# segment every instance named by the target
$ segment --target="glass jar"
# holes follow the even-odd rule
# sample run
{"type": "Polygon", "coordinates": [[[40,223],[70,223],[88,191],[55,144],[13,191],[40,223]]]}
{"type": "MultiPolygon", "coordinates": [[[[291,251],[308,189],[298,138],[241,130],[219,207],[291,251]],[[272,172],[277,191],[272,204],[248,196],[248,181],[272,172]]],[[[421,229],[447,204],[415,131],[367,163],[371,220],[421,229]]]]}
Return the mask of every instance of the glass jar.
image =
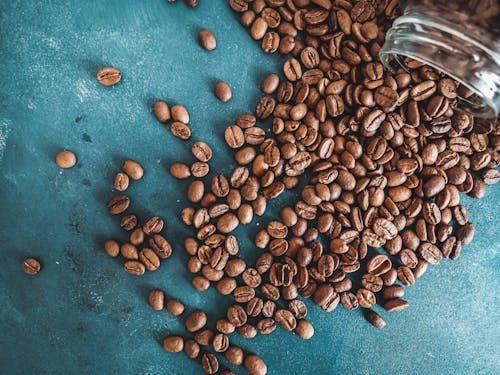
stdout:
{"type": "Polygon", "coordinates": [[[453,78],[466,88],[459,99],[459,107],[476,116],[490,118],[497,116],[500,111],[500,0],[400,0],[402,15],[396,19],[386,35],[386,41],[380,51],[380,58],[384,65],[392,70],[400,66],[406,69],[404,61],[406,57],[426,63],[453,78]]]}

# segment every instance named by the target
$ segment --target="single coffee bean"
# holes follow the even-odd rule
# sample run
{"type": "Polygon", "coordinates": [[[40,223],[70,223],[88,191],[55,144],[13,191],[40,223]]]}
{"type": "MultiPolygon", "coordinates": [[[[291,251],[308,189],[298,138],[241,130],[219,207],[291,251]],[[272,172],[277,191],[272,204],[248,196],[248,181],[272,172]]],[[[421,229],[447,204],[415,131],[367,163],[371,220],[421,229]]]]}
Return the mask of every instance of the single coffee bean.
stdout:
{"type": "Polygon", "coordinates": [[[163,228],[164,224],[164,222],[160,217],[156,216],[155,216],[151,218],[144,224],[143,228],[143,232],[147,235],[150,236],[154,234],[160,233],[163,228]]]}
{"type": "Polygon", "coordinates": [[[23,261],[22,266],[24,272],[29,275],[34,275],[38,274],[41,269],[41,265],[39,261],[37,259],[33,258],[29,257],[31,258],[27,258],[23,261]]]}
{"type": "Polygon", "coordinates": [[[189,332],[194,332],[198,331],[206,325],[207,321],[207,317],[205,313],[203,311],[199,310],[195,310],[190,314],[186,317],[185,322],[186,330],[189,332]]]}
{"type": "Polygon", "coordinates": [[[268,317],[258,321],[257,325],[257,329],[259,333],[264,334],[269,334],[273,332],[276,328],[276,324],[275,320],[269,317],[268,317]]]}
{"type": "Polygon", "coordinates": [[[154,289],[149,292],[148,301],[150,305],[153,309],[157,311],[161,311],[164,307],[164,292],[158,289],[154,289]]]}
{"type": "Polygon", "coordinates": [[[368,322],[374,326],[375,327],[381,329],[385,327],[387,323],[383,320],[381,316],[372,310],[368,309],[364,314],[364,315],[368,322]]]}
{"type": "Polygon", "coordinates": [[[254,338],[257,334],[257,328],[252,325],[248,323],[247,323],[242,326],[237,328],[236,331],[238,334],[244,338],[249,339],[254,338]]]}
{"type": "Polygon", "coordinates": [[[289,81],[294,82],[298,80],[302,77],[302,70],[299,62],[295,58],[291,58],[284,63],[283,70],[284,74],[289,81]]]}
{"type": "Polygon", "coordinates": [[[428,242],[424,242],[419,246],[417,250],[419,255],[426,261],[431,264],[435,265],[439,263],[442,257],[442,254],[438,247],[428,242]]]}
{"type": "Polygon", "coordinates": [[[121,79],[122,75],[119,69],[112,67],[104,67],[97,72],[96,77],[99,83],[105,86],[111,86],[117,84],[121,79]]]}
{"type": "Polygon", "coordinates": [[[127,174],[123,173],[119,172],[121,173],[117,173],[114,180],[114,186],[116,190],[120,191],[124,191],[128,188],[129,184],[129,178],[127,174]]]}
{"type": "Polygon", "coordinates": [[[461,244],[465,245],[469,244],[472,240],[474,236],[475,232],[475,226],[471,223],[467,223],[464,225],[459,227],[457,231],[457,240],[461,242],[461,244]]]}
{"type": "Polygon", "coordinates": [[[235,328],[233,324],[231,323],[226,319],[219,319],[216,324],[216,329],[220,332],[226,334],[230,334],[234,332],[235,328]]]}
{"type": "Polygon", "coordinates": [[[240,366],[243,362],[244,358],[244,354],[243,350],[239,347],[232,345],[231,344],[225,353],[225,356],[229,363],[236,366],[240,366]]]}
{"type": "Polygon", "coordinates": [[[196,158],[202,162],[207,162],[211,159],[212,155],[212,151],[211,149],[206,143],[202,142],[197,142],[193,144],[192,149],[191,149],[193,154],[196,158]]]}
{"type": "Polygon", "coordinates": [[[132,230],[136,227],[137,223],[137,218],[134,214],[131,214],[123,216],[120,222],[120,227],[125,230],[127,231],[131,231],[132,230]]]}
{"type": "Polygon", "coordinates": [[[56,155],[55,161],[57,165],[61,168],[66,169],[71,168],[76,165],[77,161],[76,155],[71,151],[69,150],[63,150],[56,155]]]}
{"type": "Polygon", "coordinates": [[[195,335],[195,340],[199,345],[204,346],[208,346],[212,341],[215,334],[213,330],[209,329],[205,329],[198,331],[195,335]]]}
{"type": "Polygon", "coordinates": [[[143,248],[139,253],[139,260],[145,265],[146,269],[150,271],[154,271],[159,268],[160,264],[160,260],[158,256],[156,255],[154,251],[148,248],[143,248]]]}
{"type": "Polygon", "coordinates": [[[166,102],[161,100],[159,100],[154,103],[153,108],[153,112],[158,121],[164,123],[168,122],[171,118],[170,108],[166,102]]]}
{"type": "Polygon", "coordinates": [[[198,356],[200,352],[200,347],[198,343],[196,341],[192,340],[186,340],[184,343],[184,350],[187,356],[192,359],[196,359],[198,356]]]}
{"type": "Polygon", "coordinates": [[[232,99],[232,92],[230,87],[227,83],[222,81],[218,81],[215,85],[214,90],[215,95],[221,102],[225,103],[232,99]]]}
{"type": "Polygon", "coordinates": [[[403,297],[404,293],[404,289],[402,286],[398,285],[391,285],[393,286],[388,286],[383,288],[382,294],[383,298],[389,300],[395,298],[399,298],[403,297]]]}
{"type": "Polygon", "coordinates": [[[391,299],[384,304],[383,306],[385,310],[389,312],[396,311],[400,311],[408,307],[409,305],[410,304],[406,301],[399,298],[393,298],[395,299],[391,299]]]}
{"type": "Polygon", "coordinates": [[[231,306],[227,309],[227,318],[235,327],[239,327],[243,325],[247,322],[247,315],[244,309],[239,305],[236,304],[231,306]]]}
{"type": "Polygon", "coordinates": [[[187,140],[189,139],[191,135],[191,131],[187,125],[183,123],[178,121],[174,121],[170,126],[170,130],[173,135],[178,138],[183,140],[187,140]]]}
{"type": "Polygon", "coordinates": [[[174,316],[179,316],[183,313],[185,309],[184,304],[183,305],[180,301],[173,299],[171,299],[167,302],[166,307],[167,311],[174,316]]]}
{"type": "Polygon", "coordinates": [[[376,298],[372,291],[362,288],[361,288],[356,292],[356,296],[360,306],[364,307],[365,308],[369,308],[376,303],[376,298]]]}
{"type": "Polygon", "coordinates": [[[275,321],[284,329],[290,331],[296,328],[296,324],[297,324],[296,320],[294,316],[290,311],[284,309],[280,309],[275,312],[274,317],[275,321]]]}
{"type": "Polygon", "coordinates": [[[149,240],[149,244],[151,248],[160,259],[166,259],[170,257],[172,253],[172,248],[169,242],[162,236],[158,234],[154,234],[149,240]]]}
{"type": "Polygon", "coordinates": [[[129,207],[130,203],[130,199],[125,195],[120,194],[111,198],[107,203],[107,207],[109,212],[114,215],[122,213],[129,207]]]}
{"type": "Polygon", "coordinates": [[[177,122],[180,122],[187,125],[189,122],[190,118],[189,114],[187,110],[184,106],[177,104],[178,105],[174,105],[171,109],[171,115],[173,120],[177,122]]]}
{"type": "Polygon", "coordinates": [[[244,134],[240,127],[236,125],[229,126],[231,127],[226,128],[224,136],[226,142],[229,147],[234,149],[239,148],[244,145],[245,139],[244,134]]]}
{"type": "Polygon", "coordinates": [[[135,228],[130,235],[129,239],[131,244],[135,246],[140,246],[144,241],[144,233],[142,229],[143,228],[135,228]]]}
{"type": "Polygon", "coordinates": [[[124,267],[125,271],[132,275],[134,275],[139,276],[144,274],[146,269],[144,265],[140,262],[135,260],[130,260],[126,262],[125,261],[124,267]]]}
{"type": "Polygon", "coordinates": [[[375,102],[378,105],[383,108],[390,108],[394,106],[397,102],[399,97],[398,98],[398,93],[396,91],[389,87],[383,86],[381,86],[377,88],[377,89],[374,96],[375,102]]]}
{"type": "Polygon", "coordinates": [[[224,352],[228,350],[229,346],[229,338],[225,334],[219,333],[214,336],[212,343],[212,345],[215,351],[221,353],[219,352],[224,352]]]}
{"type": "Polygon", "coordinates": [[[343,307],[348,310],[354,310],[358,308],[359,304],[358,300],[355,294],[345,291],[347,292],[342,292],[340,295],[340,301],[343,307]]]}
{"type": "Polygon", "coordinates": [[[104,248],[106,252],[109,256],[114,257],[118,256],[120,252],[120,247],[117,241],[113,240],[107,240],[104,245],[104,248]]]}
{"type": "Polygon", "coordinates": [[[327,284],[323,284],[317,288],[313,295],[313,301],[325,311],[329,312],[334,310],[337,306],[340,299],[339,295],[335,292],[333,286],[327,284]]]}
{"type": "Polygon", "coordinates": [[[176,162],[171,165],[169,169],[171,175],[178,179],[186,179],[190,177],[191,175],[190,167],[184,163],[176,162]]]}
{"type": "Polygon", "coordinates": [[[239,224],[239,222],[238,217],[231,213],[226,213],[219,218],[217,222],[217,229],[222,233],[229,233],[236,229],[236,228],[239,224]]]}
{"type": "Polygon", "coordinates": [[[410,286],[414,284],[415,280],[414,274],[410,268],[405,266],[402,266],[397,269],[397,276],[401,283],[406,286],[410,286]]]}
{"type": "Polygon", "coordinates": [[[120,253],[125,259],[134,260],[138,260],[139,256],[137,248],[133,245],[129,243],[125,243],[120,246],[120,253]]]}
{"type": "Polygon", "coordinates": [[[184,339],[180,336],[167,336],[163,341],[163,347],[167,352],[178,353],[176,352],[181,352],[184,348],[184,339]]]}
{"type": "Polygon", "coordinates": [[[410,95],[414,101],[421,101],[427,99],[432,96],[435,92],[437,88],[436,82],[429,80],[420,83],[412,88],[410,91],[410,95]]]}
{"type": "MultiPolygon", "coordinates": [[[[202,276],[198,275],[193,278],[191,283],[194,288],[198,291],[202,292],[208,290],[208,289],[210,286],[210,280],[209,280],[204,276],[202,276]]],[[[203,267],[202,270],[203,272],[203,267]]]]}
{"type": "Polygon", "coordinates": [[[244,362],[244,366],[247,371],[252,375],[265,375],[267,372],[267,367],[263,360],[259,357],[258,356],[253,354],[250,354],[245,357],[244,362]]]}
{"type": "Polygon", "coordinates": [[[127,160],[123,163],[122,168],[123,172],[125,172],[128,176],[134,180],[138,180],[142,178],[144,174],[144,171],[141,165],[135,161],[131,160],[127,160]]]}
{"type": "Polygon", "coordinates": [[[201,364],[202,362],[202,367],[206,374],[216,374],[219,368],[219,363],[215,355],[211,353],[205,353],[202,355],[201,364]]]}
{"type": "Polygon", "coordinates": [[[390,260],[386,255],[380,254],[373,257],[367,262],[366,267],[367,272],[372,274],[376,276],[378,276],[382,275],[390,270],[392,266],[392,262],[390,260]]]}
{"type": "Polygon", "coordinates": [[[297,325],[294,331],[299,337],[305,340],[307,340],[311,338],[314,334],[314,329],[312,325],[306,320],[303,319],[298,321],[297,325]]]}
{"type": "Polygon", "coordinates": [[[276,74],[272,73],[272,74],[267,75],[265,79],[263,80],[261,84],[261,88],[262,92],[269,95],[274,93],[277,89],[279,85],[279,76],[276,74]]]}
{"type": "Polygon", "coordinates": [[[202,48],[208,51],[211,51],[215,49],[217,44],[216,39],[213,33],[209,30],[203,29],[205,30],[201,30],[198,34],[198,40],[202,48]]]}

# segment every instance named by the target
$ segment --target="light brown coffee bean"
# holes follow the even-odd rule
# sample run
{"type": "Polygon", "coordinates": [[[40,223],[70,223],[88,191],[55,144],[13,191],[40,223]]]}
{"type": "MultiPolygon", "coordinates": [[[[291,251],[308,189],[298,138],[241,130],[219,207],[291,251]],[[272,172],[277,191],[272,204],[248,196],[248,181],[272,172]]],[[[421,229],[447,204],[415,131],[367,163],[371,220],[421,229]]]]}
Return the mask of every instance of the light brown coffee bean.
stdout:
{"type": "Polygon", "coordinates": [[[237,125],[233,125],[227,128],[226,129],[224,134],[225,140],[226,142],[229,147],[234,149],[239,148],[244,145],[245,139],[244,134],[241,128],[237,125]]]}
{"type": "Polygon", "coordinates": [[[139,260],[144,264],[146,269],[149,271],[154,271],[159,268],[160,264],[160,260],[159,258],[154,251],[148,248],[143,248],[139,253],[139,260]]]}
{"type": "Polygon", "coordinates": [[[96,77],[99,83],[105,86],[111,86],[117,84],[121,79],[122,75],[119,69],[112,67],[106,67],[102,68],[97,72],[96,77]]]}
{"type": "Polygon", "coordinates": [[[183,123],[178,121],[175,121],[171,123],[170,128],[171,133],[176,137],[183,140],[187,140],[189,139],[191,135],[191,131],[187,125],[183,123]]]}
{"type": "Polygon", "coordinates": [[[222,81],[218,81],[215,85],[214,89],[214,93],[217,98],[222,102],[225,103],[232,99],[232,92],[230,87],[227,83],[222,81]]]}
{"type": "Polygon", "coordinates": [[[204,185],[202,181],[200,180],[196,180],[192,182],[191,182],[188,188],[187,195],[188,200],[193,203],[196,203],[200,202],[203,197],[204,193],[204,185]]]}
{"type": "Polygon", "coordinates": [[[177,122],[180,122],[186,125],[189,123],[190,119],[189,113],[185,107],[179,104],[175,105],[171,108],[171,115],[173,120],[177,122]]]}
{"type": "Polygon", "coordinates": [[[206,374],[216,374],[219,368],[219,363],[216,356],[211,353],[203,353],[201,361],[202,367],[206,374]]]}
{"type": "Polygon", "coordinates": [[[178,179],[186,179],[190,177],[191,175],[190,167],[187,165],[183,163],[179,162],[175,162],[170,166],[169,171],[171,175],[178,179]]]}
{"type": "Polygon", "coordinates": [[[314,334],[314,329],[310,322],[306,320],[303,319],[298,321],[297,325],[294,331],[299,337],[305,340],[307,340],[311,338],[314,334]]]}
{"type": "Polygon", "coordinates": [[[223,215],[217,220],[217,229],[222,233],[229,233],[233,231],[239,224],[239,222],[238,217],[231,213],[227,213],[223,215]]]}
{"type": "Polygon", "coordinates": [[[149,292],[148,301],[150,305],[153,309],[157,311],[161,311],[164,307],[164,292],[158,289],[154,289],[149,292]]]}
{"type": "Polygon", "coordinates": [[[383,320],[381,316],[372,310],[367,310],[365,313],[365,317],[369,323],[373,325],[375,327],[381,329],[385,327],[387,323],[383,320]]]}
{"type": "Polygon", "coordinates": [[[120,191],[124,191],[128,188],[129,184],[129,178],[127,174],[123,173],[119,172],[121,173],[117,173],[114,180],[114,186],[116,190],[120,191]]]}
{"type": "Polygon", "coordinates": [[[136,215],[132,214],[128,214],[128,215],[123,216],[120,222],[120,227],[125,230],[127,231],[131,231],[132,230],[136,227],[137,223],[137,219],[136,215]]]}
{"type": "Polygon", "coordinates": [[[125,259],[134,260],[138,260],[139,258],[138,252],[137,248],[133,245],[129,243],[125,243],[120,246],[120,253],[125,259]]]}
{"type": "Polygon", "coordinates": [[[215,49],[217,45],[216,39],[213,33],[209,30],[203,29],[205,30],[200,30],[198,34],[198,40],[202,48],[208,51],[211,51],[215,49]]]}
{"type": "Polygon", "coordinates": [[[267,75],[261,84],[261,89],[264,93],[269,95],[274,93],[277,89],[279,85],[279,76],[276,74],[272,73],[272,74],[267,75]]]}
{"type": "Polygon", "coordinates": [[[33,258],[29,257],[31,258],[27,258],[23,261],[22,266],[24,272],[29,275],[35,275],[39,273],[41,269],[41,265],[39,261],[37,259],[33,258]]]}
{"type": "Polygon", "coordinates": [[[244,366],[247,371],[252,375],[265,375],[267,372],[267,367],[263,360],[259,357],[258,356],[253,354],[250,354],[245,357],[244,362],[244,366]]]}
{"type": "Polygon", "coordinates": [[[186,330],[189,332],[194,332],[198,331],[204,327],[206,325],[207,321],[207,317],[205,313],[203,311],[199,310],[195,310],[186,317],[185,322],[186,330]]]}
{"type": "Polygon", "coordinates": [[[184,350],[187,356],[192,359],[196,359],[198,356],[200,352],[200,347],[198,343],[196,341],[192,340],[186,340],[184,344],[184,350]]]}
{"type": "Polygon", "coordinates": [[[126,262],[125,261],[124,267],[125,271],[132,275],[134,275],[139,276],[144,274],[146,269],[144,265],[140,262],[135,260],[130,260],[126,262]]]}
{"type": "Polygon", "coordinates": [[[178,353],[176,352],[181,352],[184,348],[184,339],[180,336],[167,336],[163,341],[163,347],[167,352],[178,353]]]}
{"type": "Polygon", "coordinates": [[[167,311],[174,316],[179,316],[183,313],[185,309],[184,304],[183,305],[180,301],[173,299],[169,299],[166,305],[166,307],[167,311]]]}
{"type": "Polygon", "coordinates": [[[113,240],[107,240],[104,245],[105,252],[110,256],[113,257],[117,257],[120,252],[120,247],[117,241],[113,240]]]}
{"type": "Polygon", "coordinates": [[[122,213],[128,208],[130,204],[130,200],[126,195],[120,194],[113,197],[107,202],[107,207],[110,214],[116,215],[122,213]]]}
{"type": "Polygon", "coordinates": [[[63,150],[56,155],[55,161],[56,163],[60,168],[67,169],[74,167],[76,165],[77,161],[76,155],[73,152],[69,150],[63,150]]]}
{"type": "Polygon", "coordinates": [[[387,301],[383,306],[386,311],[391,312],[396,311],[400,311],[408,307],[409,303],[406,301],[402,299],[398,298],[394,298],[387,301]]]}
{"type": "Polygon", "coordinates": [[[144,170],[142,166],[137,162],[132,160],[127,160],[123,163],[122,168],[123,172],[125,172],[128,176],[134,180],[138,180],[142,178],[144,174],[144,170]]]}
{"type": "Polygon", "coordinates": [[[160,217],[156,216],[155,216],[151,218],[144,224],[143,228],[143,232],[147,235],[150,236],[154,234],[160,233],[164,226],[164,222],[160,217]]]}
{"type": "Polygon", "coordinates": [[[161,100],[159,100],[154,103],[153,108],[153,112],[158,121],[162,122],[163,123],[167,123],[171,118],[170,108],[166,102],[161,100]]]}
{"type": "Polygon", "coordinates": [[[206,143],[202,142],[197,142],[193,144],[192,149],[191,149],[193,154],[196,158],[202,162],[208,162],[212,157],[212,151],[211,149],[206,143]]]}

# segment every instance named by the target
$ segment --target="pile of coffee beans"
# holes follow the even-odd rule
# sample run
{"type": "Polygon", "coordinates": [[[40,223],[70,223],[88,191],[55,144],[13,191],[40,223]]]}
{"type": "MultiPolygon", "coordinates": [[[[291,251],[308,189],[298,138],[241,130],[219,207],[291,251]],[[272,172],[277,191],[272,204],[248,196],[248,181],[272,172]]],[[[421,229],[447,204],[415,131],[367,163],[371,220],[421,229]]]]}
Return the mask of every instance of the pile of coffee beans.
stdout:
{"type": "MultiPolygon", "coordinates": [[[[220,373],[228,375],[234,373],[228,369],[223,369],[220,363],[216,353],[220,355],[224,354],[229,363],[235,366],[244,366],[251,375],[263,375],[267,373],[267,366],[261,358],[254,354],[246,353],[239,347],[231,344],[228,335],[228,328],[221,330],[222,325],[227,327],[230,323],[226,320],[217,321],[217,332],[207,327],[208,320],[206,313],[200,310],[194,310],[183,317],[185,325],[186,331],[193,335],[191,338],[175,335],[167,336],[163,341],[163,347],[168,352],[177,353],[183,351],[191,359],[199,361],[205,373],[210,374],[220,373]]],[[[175,299],[170,299],[165,305],[165,293],[158,289],[152,289],[149,294],[148,301],[151,307],[157,311],[162,311],[164,307],[174,316],[179,316],[183,315],[185,308],[183,304],[175,299]]]]}
{"type": "MultiPolygon", "coordinates": [[[[137,216],[131,213],[124,213],[129,208],[131,201],[127,195],[121,193],[112,197],[107,203],[108,210],[112,215],[125,214],[121,217],[120,224],[121,228],[129,233],[129,241],[121,244],[117,241],[112,239],[106,241],[104,245],[104,249],[107,254],[112,257],[116,257],[120,255],[125,259],[124,270],[130,274],[139,276],[148,271],[154,271],[160,267],[161,260],[169,258],[172,253],[172,248],[170,244],[161,234],[164,224],[163,219],[158,216],[154,216],[150,218],[140,227],[137,216]]],[[[117,173],[114,180],[114,186],[117,191],[124,192],[129,186],[130,179],[134,180],[138,180],[142,178],[144,174],[143,168],[138,162],[131,160],[126,160],[122,166],[122,172],[117,173]]]]}

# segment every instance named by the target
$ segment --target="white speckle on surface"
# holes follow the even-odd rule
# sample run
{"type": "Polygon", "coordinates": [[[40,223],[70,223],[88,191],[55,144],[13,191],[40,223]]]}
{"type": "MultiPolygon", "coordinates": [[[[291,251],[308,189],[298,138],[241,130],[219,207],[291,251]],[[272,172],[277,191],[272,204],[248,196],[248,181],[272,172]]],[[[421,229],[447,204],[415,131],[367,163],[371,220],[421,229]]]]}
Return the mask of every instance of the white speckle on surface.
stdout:
{"type": "Polygon", "coordinates": [[[6,120],[0,120],[0,163],[2,162],[7,142],[9,130],[10,121],[6,120]]]}
{"type": "Polygon", "coordinates": [[[82,104],[85,100],[93,95],[93,91],[89,86],[90,82],[84,79],[80,79],[76,81],[76,91],[75,89],[76,94],[82,104]]]}
{"type": "Polygon", "coordinates": [[[59,50],[60,48],[60,44],[58,40],[53,37],[47,37],[42,40],[48,45],[48,46],[56,50],[59,50]]]}

